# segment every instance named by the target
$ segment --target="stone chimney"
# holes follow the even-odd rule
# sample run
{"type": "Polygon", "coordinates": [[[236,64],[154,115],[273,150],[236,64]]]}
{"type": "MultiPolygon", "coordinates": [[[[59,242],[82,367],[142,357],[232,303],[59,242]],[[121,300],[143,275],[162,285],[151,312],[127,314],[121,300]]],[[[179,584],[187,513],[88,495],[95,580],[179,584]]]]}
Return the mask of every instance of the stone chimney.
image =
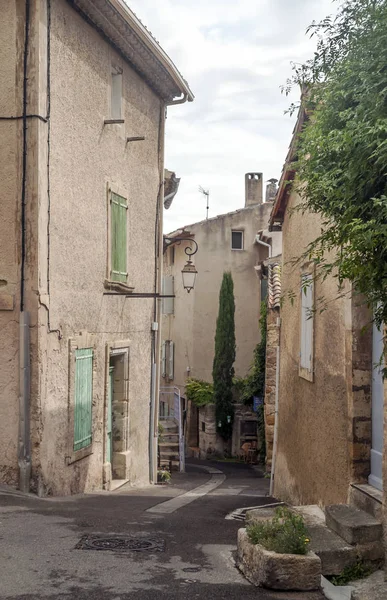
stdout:
{"type": "Polygon", "coordinates": [[[247,173],[245,176],[245,207],[258,204],[262,204],[263,200],[263,173],[252,172],[254,173],[247,173]]]}
{"type": "Polygon", "coordinates": [[[278,180],[274,178],[268,180],[268,184],[266,187],[266,195],[265,202],[273,202],[276,196],[277,190],[277,184],[278,180]]]}

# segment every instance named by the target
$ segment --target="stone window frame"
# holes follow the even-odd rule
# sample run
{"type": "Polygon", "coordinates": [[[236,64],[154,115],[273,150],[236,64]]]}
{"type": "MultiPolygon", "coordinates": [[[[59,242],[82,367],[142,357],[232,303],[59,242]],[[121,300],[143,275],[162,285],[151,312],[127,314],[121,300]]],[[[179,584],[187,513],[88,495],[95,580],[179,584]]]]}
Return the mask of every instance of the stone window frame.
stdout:
{"type": "Polygon", "coordinates": [[[99,363],[97,356],[97,340],[95,335],[83,331],[78,337],[69,338],[68,345],[68,443],[68,450],[66,458],[67,466],[93,454],[94,449],[95,413],[94,409],[96,402],[94,393],[95,385],[99,363]],[[76,350],[91,348],[93,351],[93,364],[92,371],[93,375],[92,394],[92,440],[90,445],[84,448],[74,451],[74,429],[75,421],[74,417],[75,411],[75,381],[76,359],[76,350]]]}
{"type": "Polygon", "coordinates": [[[302,296],[303,292],[302,281],[303,276],[310,276],[313,284],[312,291],[312,305],[315,305],[316,286],[315,263],[310,261],[301,265],[300,274],[300,293],[299,322],[299,346],[300,350],[299,355],[299,377],[300,377],[312,383],[314,382],[314,371],[315,349],[315,315],[311,316],[312,324],[311,356],[311,368],[309,369],[301,366],[301,354],[302,332],[302,296]]]}
{"type": "Polygon", "coordinates": [[[104,442],[103,447],[103,463],[107,463],[107,454],[108,434],[107,430],[108,424],[108,413],[109,403],[108,399],[109,389],[109,376],[110,360],[112,356],[124,355],[124,376],[125,400],[128,406],[128,431],[129,429],[129,413],[130,373],[130,355],[131,341],[127,338],[126,340],[116,341],[106,343],[105,358],[105,382],[104,405],[104,429],[103,438],[104,442]]]}
{"type": "Polygon", "coordinates": [[[245,230],[242,228],[237,228],[239,229],[233,228],[231,230],[231,250],[234,251],[240,252],[244,251],[245,237],[245,230]],[[232,238],[232,234],[235,233],[241,233],[242,235],[242,241],[241,248],[235,248],[233,247],[232,238]]]}

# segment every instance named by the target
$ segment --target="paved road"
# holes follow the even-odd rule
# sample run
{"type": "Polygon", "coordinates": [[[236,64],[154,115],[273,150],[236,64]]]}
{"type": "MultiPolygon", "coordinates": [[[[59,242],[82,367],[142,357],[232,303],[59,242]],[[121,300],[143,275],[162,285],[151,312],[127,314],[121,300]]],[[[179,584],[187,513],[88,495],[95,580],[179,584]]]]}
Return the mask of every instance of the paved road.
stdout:
{"type": "Polygon", "coordinates": [[[198,599],[259,600],[323,600],[321,593],[274,593],[258,589],[248,583],[235,567],[233,559],[239,522],[224,518],[236,508],[268,504],[268,482],[252,467],[227,463],[196,463],[188,465],[186,474],[174,476],[172,485],[166,487],[156,486],[138,490],[125,487],[113,493],[103,493],[60,499],[41,499],[0,491],[0,599],[5,600],[149,600],[194,600],[198,599]],[[157,550],[141,552],[114,552],[76,548],[82,537],[102,533],[106,537],[126,534],[141,541],[152,539],[157,550]],[[203,466],[221,470],[223,474],[204,472],[203,466]]]}

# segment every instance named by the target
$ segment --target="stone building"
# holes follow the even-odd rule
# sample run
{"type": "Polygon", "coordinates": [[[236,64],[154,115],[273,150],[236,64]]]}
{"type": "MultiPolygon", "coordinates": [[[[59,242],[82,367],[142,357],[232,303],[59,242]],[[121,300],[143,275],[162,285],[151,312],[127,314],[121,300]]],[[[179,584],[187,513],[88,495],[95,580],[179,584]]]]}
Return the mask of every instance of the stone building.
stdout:
{"type": "MultiPolygon", "coordinates": [[[[198,273],[194,289],[188,295],[183,289],[180,273],[187,259],[185,250],[191,243],[187,241],[170,244],[165,253],[164,264],[164,291],[168,294],[175,294],[175,299],[165,299],[163,307],[163,323],[162,336],[164,345],[162,375],[162,386],[177,386],[183,399],[185,395],[185,384],[188,376],[211,382],[214,353],[214,340],[219,304],[219,293],[224,271],[230,271],[234,282],[236,348],[235,373],[237,377],[246,377],[253,360],[253,351],[260,339],[259,327],[261,290],[260,279],[257,272],[259,265],[268,255],[270,245],[257,233],[267,231],[269,218],[273,205],[273,201],[263,202],[263,173],[247,173],[245,177],[245,204],[244,208],[184,227],[166,236],[170,239],[193,238],[198,245],[198,253],[193,257],[198,273]]],[[[195,407],[187,407],[187,441],[189,446],[198,447],[199,414],[195,407]]],[[[281,245],[281,233],[269,234],[273,252],[279,253],[281,245]]]]}
{"type": "MultiPolygon", "coordinates": [[[[383,486],[382,459],[384,450],[383,439],[383,383],[380,368],[372,368],[382,351],[382,335],[375,327],[369,326],[372,316],[359,297],[353,294],[349,282],[345,283],[344,295],[338,293],[337,280],[333,277],[319,278],[314,263],[307,260],[294,261],[320,233],[321,223],[320,215],[295,211],[300,199],[295,189],[286,184],[297,176],[293,166],[296,138],[304,123],[305,115],[301,108],[270,220],[272,230],[281,229],[283,234],[281,277],[281,294],[283,298],[280,314],[280,330],[272,334],[274,347],[279,340],[279,366],[278,411],[276,418],[277,444],[274,453],[273,471],[275,496],[295,504],[328,504],[354,502],[361,506],[371,502],[375,514],[380,512],[383,486]]],[[[270,384],[266,389],[267,408],[272,416],[273,399],[270,384]]],[[[267,414],[267,426],[272,426],[275,419],[267,414]]]]}
{"type": "Polygon", "coordinates": [[[0,131],[0,176],[2,183],[0,194],[0,481],[42,494],[68,494],[113,487],[115,479],[141,485],[154,480],[156,464],[156,400],[159,382],[158,302],[149,295],[161,292],[164,159],[164,125],[167,105],[194,99],[187,85],[165,52],[122,0],[11,0],[2,3],[0,25],[0,131]]]}

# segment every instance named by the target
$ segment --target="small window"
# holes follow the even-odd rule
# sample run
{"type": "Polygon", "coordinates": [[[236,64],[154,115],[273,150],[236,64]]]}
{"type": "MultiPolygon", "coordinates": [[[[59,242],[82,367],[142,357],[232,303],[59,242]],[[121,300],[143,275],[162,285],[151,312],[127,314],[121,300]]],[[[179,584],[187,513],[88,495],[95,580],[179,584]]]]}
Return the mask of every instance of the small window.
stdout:
{"type": "Polygon", "coordinates": [[[92,410],[93,388],[93,348],[76,349],[75,356],[75,387],[74,410],[74,452],[90,446],[92,442],[92,410]]]}
{"type": "Polygon", "coordinates": [[[174,265],[175,261],[175,247],[176,246],[172,245],[169,250],[169,256],[170,260],[169,262],[170,266],[174,265]]]}
{"type": "Polygon", "coordinates": [[[299,375],[310,381],[313,381],[313,344],[314,322],[314,314],[313,310],[314,304],[314,283],[312,274],[308,273],[309,274],[303,274],[301,280],[301,313],[300,318],[301,322],[300,343],[300,354],[299,375]]]}
{"type": "Polygon", "coordinates": [[[113,66],[111,74],[111,119],[118,120],[122,119],[122,69],[113,66]]]}
{"type": "Polygon", "coordinates": [[[127,279],[127,211],[128,207],[126,198],[112,192],[110,201],[111,205],[111,261],[110,276],[112,281],[114,281],[126,283],[127,279]]]}
{"type": "Polygon", "coordinates": [[[201,422],[201,428],[202,432],[205,432],[206,430],[206,426],[205,422],[201,422]]]}
{"type": "Polygon", "coordinates": [[[240,432],[241,436],[256,436],[257,434],[257,421],[241,421],[240,424],[240,432]]]}
{"type": "Polygon", "coordinates": [[[232,244],[231,246],[233,250],[243,250],[243,231],[232,231],[232,244]]]}

